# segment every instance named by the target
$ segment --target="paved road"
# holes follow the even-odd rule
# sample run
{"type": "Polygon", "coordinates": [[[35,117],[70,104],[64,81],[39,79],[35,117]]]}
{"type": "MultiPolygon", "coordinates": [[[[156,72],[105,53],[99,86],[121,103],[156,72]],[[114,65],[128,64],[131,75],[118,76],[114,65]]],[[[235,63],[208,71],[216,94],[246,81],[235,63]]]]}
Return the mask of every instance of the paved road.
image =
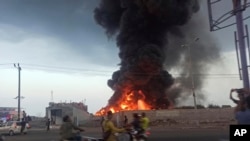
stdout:
{"type": "MultiPolygon", "coordinates": [[[[149,139],[149,141],[229,141],[228,136],[229,138],[229,133],[228,129],[164,129],[156,128],[158,129],[153,128],[151,131],[151,135],[149,139]]],[[[8,136],[6,137],[6,141],[58,141],[59,137],[58,134],[58,130],[54,129],[48,132],[41,129],[30,129],[30,130],[27,135],[22,135],[8,136]]],[[[89,135],[87,136],[97,137],[101,135],[99,129],[86,129],[89,131],[87,131],[82,135],[89,135]]]]}
{"type": "Polygon", "coordinates": [[[155,131],[157,132],[152,131],[152,134],[150,138],[152,138],[153,141],[229,141],[229,130],[221,129],[182,129],[176,130],[178,129],[170,130],[172,129],[163,131],[165,130],[155,131]]]}

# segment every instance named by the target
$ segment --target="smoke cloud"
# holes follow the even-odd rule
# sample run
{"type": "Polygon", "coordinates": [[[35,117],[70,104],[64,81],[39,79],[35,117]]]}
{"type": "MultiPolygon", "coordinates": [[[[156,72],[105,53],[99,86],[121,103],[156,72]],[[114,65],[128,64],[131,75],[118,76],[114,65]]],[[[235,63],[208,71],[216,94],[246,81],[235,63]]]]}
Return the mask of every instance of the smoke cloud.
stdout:
{"type": "MultiPolygon", "coordinates": [[[[190,88],[190,82],[191,74],[189,70],[190,67],[186,64],[188,57],[186,51],[188,51],[180,46],[183,44],[188,42],[191,47],[191,42],[194,38],[191,32],[204,32],[203,30],[199,31],[200,26],[195,19],[190,23],[188,23],[193,15],[199,11],[199,5],[198,0],[101,0],[99,7],[95,8],[94,15],[97,23],[106,29],[107,37],[116,37],[117,45],[119,48],[119,56],[121,60],[120,65],[120,69],[113,73],[112,78],[108,82],[108,86],[114,90],[114,94],[109,100],[107,107],[118,105],[122,95],[134,91],[142,91],[145,96],[145,102],[153,107],[153,109],[168,108],[172,102],[175,103],[177,98],[181,96],[185,89],[190,88]],[[182,75],[175,78],[165,70],[172,70],[175,69],[182,75]],[[180,85],[172,85],[177,83],[180,85]]],[[[213,62],[219,56],[217,47],[212,44],[203,43],[199,41],[193,46],[197,46],[197,49],[193,49],[191,53],[193,62],[192,65],[192,70],[193,74],[197,74],[206,70],[206,64],[209,62],[213,62]]],[[[202,87],[202,82],[199,77],[195,77],[196,86],[198,89],[202,87]]],[[[206,36],[204,33],[199,34],[206,36]]],[[[210,41],[210,38],[205,39],[210,41]]]]}

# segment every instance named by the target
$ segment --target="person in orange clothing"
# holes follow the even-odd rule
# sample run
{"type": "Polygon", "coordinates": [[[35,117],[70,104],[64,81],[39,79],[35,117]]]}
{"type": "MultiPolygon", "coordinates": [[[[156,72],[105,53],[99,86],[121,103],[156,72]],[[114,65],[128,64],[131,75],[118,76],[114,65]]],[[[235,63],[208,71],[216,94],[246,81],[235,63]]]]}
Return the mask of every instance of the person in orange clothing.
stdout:
{"type": "Polygon", "coordinates": [[[104,129],[103,133],[103,137],[104,141],[117,141],[115,134],[115,133],[122,132],[126,132],[126,129],[124,128],[119,128],[115,127],[115,126],[112,120],[113,116],[113,113],[110,111],[108,111],[107,114],[107,119],[102,123],[103,131],[104,129]]]}

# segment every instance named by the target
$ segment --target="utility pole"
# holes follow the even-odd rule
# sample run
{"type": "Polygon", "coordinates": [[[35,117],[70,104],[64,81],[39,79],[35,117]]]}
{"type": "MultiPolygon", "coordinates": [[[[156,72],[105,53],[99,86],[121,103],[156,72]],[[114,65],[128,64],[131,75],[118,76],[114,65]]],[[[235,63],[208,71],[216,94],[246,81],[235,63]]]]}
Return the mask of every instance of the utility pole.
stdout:
{"type": "MultiPolygon", "coordinates": [[[[233,4],[233,9],[225,13],[221,13],[221,14],[217,12],[215,17],[213,11],[214,11],[214,7],[219,5],[218,3],[222,1],[220,0],[207,0],[208,10],[209,21],[210,27],[210,31],[215,31],[223,29],[231,26],[236,25],[237,32],[235,32],[235,42],[237,59],[238,63],[239,73],[240,80],[243,80],[243,88],[249,89],[249,74],[248,70],[250,58],[249,59],[250,51],[250,47],[248,29],[246,24],[245,27],[245,33],[244,30],[244,20],[249,19],[250,17],[248,12],[247,14],[249,15],[243,16],[243,12],[248,8],[250,7],[250,3],[246,0],[244,0],[244,3],[242,3],[242,0],[233,0],[233,4]],[[235,21],[232,22],[228,20],[235,16],[235,21]],[[247,46],[246,48],[245,41],[247,42],[247,46]]],[[[228,2],[232,2],[232,1],[226,1],[228,2]]]]}
{"type": "Polygon", "coordinates": [[[21,73],[20,75],[21,69],[21,68],[19,64],[20,63],[16,64],[18,65],[14,64],[14,67],[18,69],[18,98],[17,96],[18,102],[18,122],[20,119],[20,99],[21,99],[20,95],[20,91],[21,87],[20,89],[21,82],[20,78],[21,80],[21,75],[20,77],[21,73]]]}
{"type": "Polygon", "coordinates": [[[246,54],[245,37],[244,28],[243,15],[242,13],[244,9],[243,8],[242,3],[241,5],[241,0],[236,0],[235,7],[237,9],[234,9],[236,18],[236,23],[238,34],[239,51],[241,59],[241,65],[243,80],[243,87],[249,89],[249,84],[248,67],[246,54]]]}
{"type": "MultiPolygon", "coordinates": [[[[181,47],[184,47],[188,49],[188,55],[187,55],[188,57],[189,71],[191,83],[191,87],[194,103],[194,107],[195,113],[194,113],[198,118],[197,105],[196,99],[195,86],[194,82],[193,69],[193,65],[192,56],[191,49],[192,45],[198,41],[199,39],[197,36],[194,40],[187,44],[181,45],[181,47]]],[[[199,119],[196,120],[196,124],[197,126],[201,125],[199,123],[199,119]]]]}
{"type": "Polygon", "coordinates": [[[195,87],[194,82],[193,71],[192,66],[193,68],[192,64],[193,65],[192,61],[191,46],[193,43],[198,41],[199,39],[200,38],[195,38],[191,43],[187,44],[181,45],[183,47],[187,47],[188,49],[189,66],[189,70],[191,82],[191,87],[194,103],[194,108],[197,109],[197,104],[196,100],[195,87]]]}
{"type": "Polygon", "coordinates": [[[192,47],[188,46],[189,58],[189,66],[190,64],[189,68],[190,72],[189,72],[191,76],[191,81],[192,85],[191,90],[192,88],[192,93],[194,102],[194,106],[196,110],[197,109],[197,105],[196,98],[195,89],[194,82],[193,73],[192,64],[193,66],[192,61],[191,48],[192,47]]]}

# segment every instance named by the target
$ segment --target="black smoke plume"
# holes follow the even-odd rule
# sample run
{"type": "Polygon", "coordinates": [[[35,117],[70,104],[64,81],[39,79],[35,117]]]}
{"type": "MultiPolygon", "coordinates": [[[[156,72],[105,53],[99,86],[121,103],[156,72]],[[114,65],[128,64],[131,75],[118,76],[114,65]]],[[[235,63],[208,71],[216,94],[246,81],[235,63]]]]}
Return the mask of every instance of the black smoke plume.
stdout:
{"type": "MultiPolygon", "coordinates": [[[[177,88],[171,91],[167,91],[174,83],[174,78],[166,70],[166,68],[170,69],[180,63],[181,57],[183,53],[180,43],[188,40],[185,30],[187,30],[182,27],[189,22],[193,14],[199,11],[199,5],[198,0],[101,0],[99,7],[94,10],[95,21],[105,29],[108,37],[116,36],[117,40],[117,45],[120,51],[119,56],[121,60],[119,70],[113,73],[112,78],[108,82],[108,86],[114,90],[114,94],[109,100],[107,107],[118,105],[123,94],[132,91],[137,91],[141,90],[144,94],[146,103],[152,106],[153,109],[168,108],[171,103],[175,101],[181,91],[177,88]],[[174,46],[173,49],[169,45],[174,46]]],[[[198,56],[202,58],[195,61],[195,65],[197,65],[194,70],[196,72],[200,72],[198,68],[202,67],[203,60],[207,60],[206,56],[198,56]]],[[[182,76],[183,87],[191,87],[183,84],[186,82],[188,83],[190,76],[189,72],[187,75],[182,76]]],[[[179,67],[183,69],[181,72],[189,71],[184,67],[179,67]]],[[[196,81],[200,83],[200,80],[196,81]]]]}

